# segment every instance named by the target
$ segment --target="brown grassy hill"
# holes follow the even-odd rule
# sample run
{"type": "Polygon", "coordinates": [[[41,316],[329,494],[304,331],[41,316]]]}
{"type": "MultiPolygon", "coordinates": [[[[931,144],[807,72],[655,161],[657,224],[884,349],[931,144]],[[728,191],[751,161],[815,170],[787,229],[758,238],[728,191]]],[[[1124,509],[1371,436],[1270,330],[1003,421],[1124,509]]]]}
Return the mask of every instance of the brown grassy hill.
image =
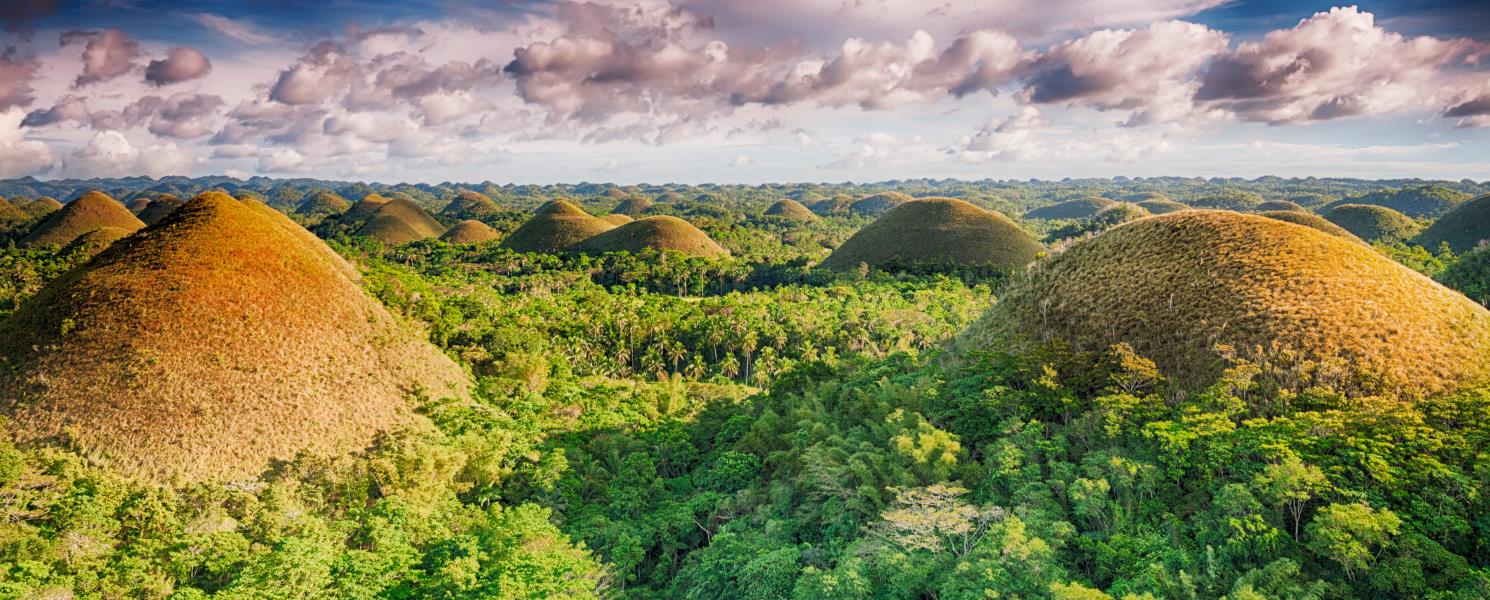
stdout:
{"type": "Polygon", "coordinates": [[[1368,242],[1384,242],[1388,243],[1410,239],[1421,231],[1422,226],[1411,218],[1386,206],[1354,204],[1338,205],[1323,215],[1326,219],[1368,242]]]}
{"type": "Polygon", "coordinates": [[[773,204],[765,211],[764,215],[792,221],[814,222],[819,220],[817,215],[801,203],[790,199],[782,199],[773,204]]]}
{"type": "Polygon", "coordinates": [[[1361,239],[1349,231],[1314,213],[1300,210],[1282,210],[1280,211],[1267,211],[1258,214],[1261,216],[1305,226],[1348,240],[1364,243],[1361,239]]]}
{"type": "Polygon", "coordinates": [[[1105,208],[1108,208],[1118,203],[1110,199],[1099,197],[1085,197],[1038,208],[1030,211],[1023,216],[1027,219],[1089,219],[1105,208]]]}
{"type": "Polygon", "coordinates": [[[34,219],[31,215],[16,205],[9,201],[4,199],[0,199],[0,230],[11,231],[34,219]]]}
{"type": "Polygon", "coordinates": [[[618,252],[622,251],[636,253],[649,249],[672,251],[694,256],[711,257],[729,256],[728,251],[721,247],[702,231],[682,219],[671,216],[654,216],[637,220],[596,235],[573,246],[574,251],[593,253],[618,252]]]}
{"type": "Polygon", "coordinates": [[[337,222],[344,226],[352,228],[359,228],[375,215],[379,209],[389,202],[390,198],[377,194],[368,194],[362,199],[352,205],[348,210],[337,217],[337,222]]]}
{"type": "Polygon", "coordinates": [[[1437,250],[1441,244],[1446,243],[1458,254],[1474,249],[1482,240],[1490,239],[1490,193],[1462,203],[1455,209],[1441,217],[1421,233],[1415,242],[1431,250],[1437,250]]]}
{"type": "Polygon", "coordinates": [[[853,202],[852,197],[842,194],[814,201],[807,205],[815,214],[822,216],[827,216],[843,214],[848,211],[853,202]]]}
{"type": "Polygon", "coordinates": [[[590,215],[566,200],[554,200],[540,207],[535,214],[510,234],[501,242],[501,246],[519,252],[562,252],[587,239],[615,228],[614,224],[590,215]]]}
{"type": "Polygon", "coordinates": [[[142,212],[149,206],[152,201],[152,198],[144,196],[140,196],[132,199],[124,203],[127,209],[132,213],[138,216],[142,212]]]}
{"type": "Polygon", "coordinates": [[[1239,358],[1267,361],[1263,377],[1291,389],[1324,382],[1347,394],[1395,390],[1410,394],[1442,392],[1485,379],[1490,368],[1490,313],[1460,294],[1398,264],[1363,244],[1260,216],[1208,210],[1182,212],[1135,221],[1078,244],[1040,266],[1001,297],[995,308],[956,342],[964,350],[996,347],[1023,342],[1061,340],[1081,350],[1101,350],[1122,342],[1153,361],[1180,388],[1194,391],[1214,380],[1221,367],[1217,346],[1231,347],[1239,358]]]}
{"type": "Polygon", "coordinates": [[[856,233],[821,263],[822,267],[835,270],[855,270],[861,262],[873,267],[909,266],[914,264],[981,265],[1007,269],[1022,268],[1035,260],[1045,250],[1036,240],[1003,215],[983,209],[961,200],[946,198],[924,198],[902,204],[856,233]]]}
{"type": "Polygon", "coordinates": [[[148,205],[142,211],[137,214],[138,218],[147,225],[152,225],[164,219],[186,202],[174,197],[162,197],[150,201],[148,205]]]}
{"type": "Polygon", "coordinates": [[[460,191],[441,211],[441,215],[454,219],[471,220],[484,218],[501,212],[501,207],[493,200],[484,194],[471,191],[460,191]]]}
{"type": "Polygon", "coordinates": [[[23,206],[22,209],[34,218],[41,218],[63,208],[63,204],[54,198],[44,196],[23,206]]]}
{"type": "Polygon", "coordinates": [[[472,220],[465,220],[452,227],[440,236],[441,240],[452,243],[461,244],[472,244],[494,240],[500,237],[499,233],[488,225],[480,221],[472,220]]]}
{"type": "Polygon", "coordinates": [[[22,247],[53,246],[62,247],[84,233],[103,227],[115,227],[133,232],[146,226],[121,204],[102,192],[93,191],[85,194],[49,215],[34,227],[18,244],[22,247]]]}
{"type": "Polygon", "coordinates": [[[437,237],[446,230],[435,218],[412,201],[401,198],[395,198],[382,205],[364,225],[358,229],[356,235],[370,237],[388,245],[397,245],[419,240],[437,237]]]}
{"type": "Polygon", "coordinates": [[[1191,209],[1186,205],[1172,200],[1164,199],[1153,199],[1139,202],[1136,204],[1153,214],[1166,214],[1191,209]]]}
{"type": "Polygon", "coordinates": [[[307,195],[297,206],[295,213],[300,215],[313,216],[325,216],[342,213],[350,209],[350,203],[343,197],[327,190],[318,190],[307,195]]]}
{"type": "Polygon", "coordinates": [[[62,443],[125,473],[154,480],[239,479],[259,475],[272,460],[292,458],[297,452],[327,453],[365,447],[377,432],[417,422],[406,394],[417,386],[437,396],[464,396],[468,383],[461,369],[361,290],[346,262],[284,217],[218,192],[197,197],[160,223],[114,244],[87,264],[53,281],[0,326],[0,393],[12,436],[26,443],[62,443]]]}
{"type": "Polygon", "coordinates": [[[131,232],[117,227],[103,227],[91,231],[79,236],[62,249],[60,253],[64,255],[69,255],[75,253],[82,253],[89,257],[97,255],[117,241],[131,234],[131,232]]]}
{"type": "Polygon", "coordinates": [[[870,195],[853,202],[848,207],[849,211],[862,216],[877,216],[882,215],[899,205],[914,199],[910,196],[899,192],[891,191],[870,195]]]}
{"type": "Polygon", "coordinates": [[[634,221],[635,219],[625,214],[612,213],[599,217],[599,218],[615,226],[620,226],[634,221]]]}
{"type": "Polygon", "coordinates": [[[1287,211],[1304,211],[1305,209],[1296,203],[1288,200],[1270,200],[1262,202],[1254,209],[1258,212],[1287,211]]]}
{"type": "Polygon", "coordinates": [[[625,198],[614,207],[609,214],[620,214],[635,217],[640,215],[652,208],[655,204],[652,200],[639,196],[631,196],[625,198]]]}

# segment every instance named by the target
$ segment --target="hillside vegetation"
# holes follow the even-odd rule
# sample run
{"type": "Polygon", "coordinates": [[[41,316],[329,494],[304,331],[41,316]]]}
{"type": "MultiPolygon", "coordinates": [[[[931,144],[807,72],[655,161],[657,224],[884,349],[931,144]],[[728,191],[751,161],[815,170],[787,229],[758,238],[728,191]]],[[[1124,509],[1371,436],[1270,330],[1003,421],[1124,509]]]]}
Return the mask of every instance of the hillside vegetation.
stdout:
{"type": "Polygon", "coordinates": [[[1421,225],[1409,217],[1386,206],[1355,204],[1337,205],[1324,215],[1327,220],[1349,231],[1356,236],[1369,242],[1378,242],[1391,243],[1410,239],[1423,229],[1421,225]]]}
{"type": "Polygon", "coordinates": [[[1490,239],[1490,195],[1484,195],[1463,203],[1434,222],[1419,235],[1414,242],[1431,249],[1435,249],[1446,243],[1454,252],[1466,252],[1475,248],[1485,240],[1490,239]]]}

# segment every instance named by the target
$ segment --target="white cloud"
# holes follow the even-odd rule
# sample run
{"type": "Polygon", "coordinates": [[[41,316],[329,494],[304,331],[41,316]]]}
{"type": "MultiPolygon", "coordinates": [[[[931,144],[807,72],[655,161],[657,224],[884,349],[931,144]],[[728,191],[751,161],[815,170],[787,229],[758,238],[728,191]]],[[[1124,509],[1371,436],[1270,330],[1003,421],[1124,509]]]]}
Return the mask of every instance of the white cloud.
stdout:
{"type": "Polygon", "coordinates": [[[0,177],[16,177],[38,173],[50,168],[55,162],[50,148],[45,142],[27,140],[20,125],[26,114],[16,107],[0,112],[0,177]]]}
{"type": "Polygon", "coordinates": [[[142,149],[135,146],[123,133],[116,131],[103,131],[95,134],[89,142],[66,158],[62,171],[69,177],[117,177],[139,175],[154,177],[189,174],[194,161],[183,149],[173,143],[157,143],[142,149]]]}

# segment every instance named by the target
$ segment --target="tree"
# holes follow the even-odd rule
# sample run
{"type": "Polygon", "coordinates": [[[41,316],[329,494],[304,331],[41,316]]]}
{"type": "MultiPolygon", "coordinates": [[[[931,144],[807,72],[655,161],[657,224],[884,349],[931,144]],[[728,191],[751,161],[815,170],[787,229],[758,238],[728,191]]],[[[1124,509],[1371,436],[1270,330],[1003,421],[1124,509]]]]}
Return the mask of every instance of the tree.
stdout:
{"type": "Polygon", "coordinates": [[[949,552],[959,558],[971,551],[988,531],[989,525],[1003,518],[1005,511],[998,507],[970,505],[960,498],[969,491],[964,488],[939,484],[897,490],[894,505],[881,514],[881,521],[870,527],[869,533],[874,538],[903,552],[924,551],[934,553],[949,552]]]}
{"type": "Polygon", "coordinates": [[[1305,463],[1297,456],[1290,453],[1282,462],[1269,464],[1264,468],[1263,472],[1254,478],[1254,485],[1259,492],[1275,506],[1286,509],[1292,520],[1292,533],[1295,540],[1299,539],[1299,531],[1303,513],[1309,501],[1328,488],[1328,481],[1321,469],[1305,463]]]}
{"type": "Polygon", "coordinates": [[[1401,521],[1396,514],[1387,509],[1376,510],[1366,504],[1360,502],[1348,504],[1332,504],[1319,510],[1307,528],[1310,537],[1309,548],[1318,555],[1339,563],[1345,571],[1348,579],[1354,582],[1357,572],[1365,572],[1374,564],[1379,553],[1388,546],[1399,531],[1401,521]]]}

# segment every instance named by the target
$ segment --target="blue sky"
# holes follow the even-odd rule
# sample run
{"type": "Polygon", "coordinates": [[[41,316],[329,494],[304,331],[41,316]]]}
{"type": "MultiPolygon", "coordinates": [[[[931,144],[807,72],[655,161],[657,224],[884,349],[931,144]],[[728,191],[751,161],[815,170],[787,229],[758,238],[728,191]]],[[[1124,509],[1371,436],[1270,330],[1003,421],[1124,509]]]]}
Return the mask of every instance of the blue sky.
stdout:
{"type": "Polygon", "coordinates": [[[384,181],[615,182],[738,182],[875,180],[917,177],[999,178],[1178,175],[1490,178],[1490,4],[1425,0],[1337,5],[1319,2],[1195,0],[1112,0],[927,2],[923,0],[657,0],[574,2],[166,2],[9,3],[0,13],[0,176],[60,177],[201,174],[307,176],[384,181]]]}

